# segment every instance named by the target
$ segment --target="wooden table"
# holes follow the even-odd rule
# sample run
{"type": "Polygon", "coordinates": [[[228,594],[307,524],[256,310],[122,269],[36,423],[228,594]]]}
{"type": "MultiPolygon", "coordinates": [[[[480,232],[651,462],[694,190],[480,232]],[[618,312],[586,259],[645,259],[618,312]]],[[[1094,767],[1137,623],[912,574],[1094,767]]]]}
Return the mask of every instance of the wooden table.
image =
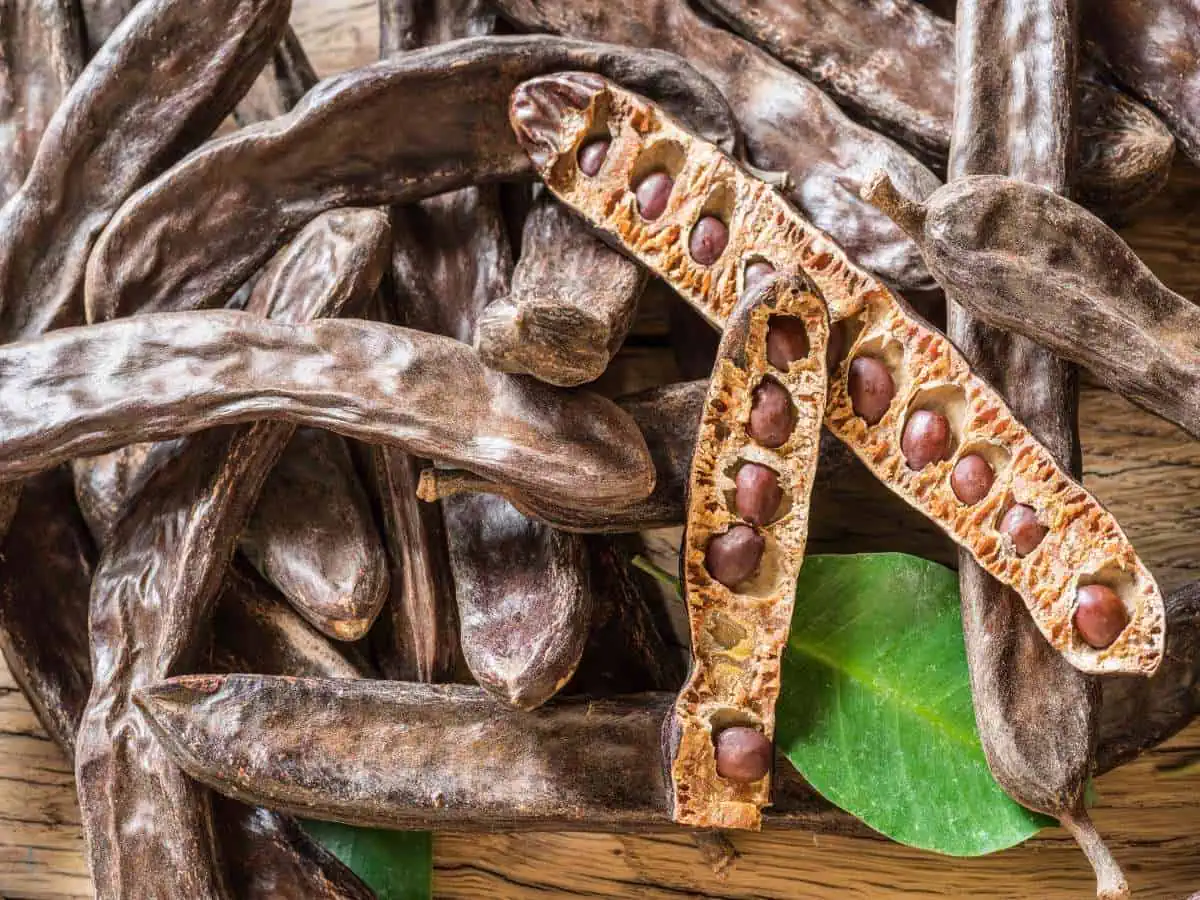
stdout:
{"type": "MultiPolygon", "coordinates": [[[[1081,854],[1062,830],[1054,830],[1020,848],[977,860],[956,860],[911,850],[881,838],[853,838],[799,833],[734,836],[741,858],[724,880],[715,877],[685,834],[651,836],[549,834],[439,835],[435,844],[435,894],[455,898],[635,897],[674,900],[683,897],[746,898],[917,897],[1090,898],[1091,874],[1081,854]]],[[[1085,483],[1115,513],[1166,591],[1200,576],[1200,443],[1098,387],[1087,385],[1082,400],[1085,483]]],[[[81,898],[90,896],[71,770],[48,739],[0,661],[0,898],[81,898]]],[[[1095,821],[1125,869],[1138,899],[1179,900],[1200,889],[1200,774],[1175,778],[1158,770],[1200,753],[1200,721],[1172,741],[1137,762],[1099,780],[1095,821]]],[[[1167,192],[1143,210],[1125,235],[1164,281],[1191,298],[1200,298],[1200,172],[1180,164],[1167,192]]],[[[377,44],[374,0],[297,0],[292,20],[322,75],[371,60],[377,44]]],[[[633,353],[612,380],[633,384],[660,368],[656,360],[633,353]]],[[[875,541],[894,547],[896,530],[885,521],[875,541]]]]}

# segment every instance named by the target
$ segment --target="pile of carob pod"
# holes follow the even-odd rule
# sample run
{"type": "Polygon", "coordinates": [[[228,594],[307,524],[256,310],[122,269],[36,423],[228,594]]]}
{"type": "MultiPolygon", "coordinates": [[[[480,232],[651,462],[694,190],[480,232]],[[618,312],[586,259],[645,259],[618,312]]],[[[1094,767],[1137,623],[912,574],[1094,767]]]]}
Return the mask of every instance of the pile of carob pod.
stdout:
{"type": "Polygon", "coordinates": [[[1085,783],[1183,728],[1194,712],[1200,587],[1163,597],[1118,524],[1079,483],[1075,366],[1200,438],[1200,310],[1159,283],[1100,217],[1124,216],[1164,184],[1175,149],[1200,163],[1200,14],[1193,0],[960,0],[956,9],[877,0],[381,0],[382,62],[318,82],[288,22],[289,0],[21,0],[0,7],[0,478],[3,543],[0,636],[10,666],[52,736],[74,760],[91,872],[100,898],[369,897],[369,890],[298,828],[292,814],[397,829],[695,829],[719,853],[718,828],[855,829],[773,755],[774,705],[815,480],[870,474],[958,544],[964,625],[979,730],[996,779],[1018,802],[1061,820],[1094,863],[1101,896],[1126,896],[1125,880],[1084,811],[1085,783]],[[668,285],[721,334],[718,346],[683,303],[671,311],[681,370],[701,379],[611,400],[587,390],[623,345],[640,298],[668,285]],[[629,565],[640,530],[686,523],[680,562],[691,646],[688,672],[661,595],[629,565]],[[929,317],[940,317],[943,289],[948,340],[896,293],[912,291],[929,317]],[[230,113],[241,127],[214,138],[230,113]]]}

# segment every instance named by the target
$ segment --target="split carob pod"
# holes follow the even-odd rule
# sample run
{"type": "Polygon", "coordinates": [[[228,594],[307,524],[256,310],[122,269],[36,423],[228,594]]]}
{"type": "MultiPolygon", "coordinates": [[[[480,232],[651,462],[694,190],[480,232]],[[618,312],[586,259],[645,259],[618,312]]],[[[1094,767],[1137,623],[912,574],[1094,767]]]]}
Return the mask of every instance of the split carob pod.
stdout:
{"type": "Polygon", "coordinates": [[[0,206],[18,191],[34,159],[40,140],[57,107],[82,69],[84,56],[81,22],[74,4],[68,0],[19,0],[0,9],[0,37],[5,51],[0,56],[0,206]]]}
{"type": "Polygon", "coordinates": [[[882,282],[852,264],[832,242],[803,219],[775,190],[756,180],[716,148],[692,136],[651,103],[590,73],[567,73],[528,81],[513,94],[511,123],[550,189],[597,228],[666,280],[713,323],[723,326],[745,285],[773,269],[796,265],[810,278],[829,309],[832,371],[825,423],[881,481],[968,550],[994,578],[1018,590],[1046,639],[1077,668],[1092,673],[1152,673],[1161,658],[1164,635],[1161,594],[1113,517],[1059,467],[1052,455],[1011,415],[1000,396],[973,373],[949,341],[916,318],[882,282]],[[1129,622],[1103,646],[1088,645],[1073,620],[1079,592],[1094,586],[1114,591],[1129,622]],[[720,219],[728,235],[722,252],[712,264],[699,263],[689,252],[690,235],[704,218],[720,219]],[[949,477],[963,456],[979,456],[992,472],[989,491],[961,492],[973,502],[959,499],[949,477]],[[611,137],[606,166],[595,176],[582,176],[575,157],[580,144],[603,128],[611,137]],[[637,187],[656,172],[668,175],[667,200],[660,216],[648,220],[638,209],[637,187]]]}
{"type": "Polygon", "coordinates": [[[386,443],[468,468],[557,503],[619,508],[646,497],[653,488],[654,469],[642,437],[630,419],[609,400],[583,392],[565,393],[533,381],[490,373],[470,348],[450,339],[372,322],[333,319],[300,326],[268,321],[243,312],[211,311],[138,316],[93,326],[58,330],[38,339],[0,346],[0,479],[28,476],[73,458],[137,442],[159,440],[218,426],[268,419],[329,429],[363,441],[386,443]],[[454,398],[447,398],[445,384],[455,384],[454,398]]]}
{"type": "Polygon", "coordinates": [[[600,241],[577,216],[544,191],[539,193],[525,219],[520,255],[516,263],[508,296],[491,303],[479,318],[474,342],[484,362],[500,371],[529,374],[549,383],[569,388],[598,379],[621,346],[633,322],[637,301],[646,283],[645,270],[600,241]]]}
{"type": "MultiPolygon", "coordinates": [[[[210,897],[230,896],[226,874],[220,865],[209,795],[170,763],[130,700],[133,689],[192,665],[201,653],[223,579],[267,473],[293,434],[293,424],[267,421],[238,428],[210,430],[191,438],[149,476],[145,486],[112,533],[93,577],[89,618],[93,683],[77,736],[76,777],[89,864],[98,897],[186,894],[210,897]]],[[[387,255],[386,241],[376,241],[377,248],[345,260],[336,286],[297,282],[294,290],[274,295],[273,317],[301,322],[334,314],[377,289],[387,255]]],[[[376,232],[387,236],[387,218],[377,213],[376,232]]]]}
{"type": "MultiPolygon", "coordinates": [[[[429,467],[422,471],[417,495],[430,502],[464,493],[493,493],[506,499],[525,514],[548,523],[561,530],[591,533],[624,533],[683,525],[685,518],[685,492],[699,423],[708,388],[708,379],[663,385],[617,398],[617,405],[631,416],[646,441],[656,472],[654,491],[643,500],[615,511],[576,509],[553,504],[464,470],[429,467]]],[[[821,472],[828,477],[844,468],[850,457],[842,445],[827,432],[821,432],[821,472]]]]}
{"type": "Polygon", "coordinates": [[[1088,0],[1083,7],[1082,29],[1090,49],[1103,61],[1117,81],[1143,100],[1166,120],[1185,155],[1194,163],[1200,164],[1200,10],[1192,0],[1154,0],[1148,3],[1129,0],[1088,0]]]}
{"type": "Polygon", "coordinates": [[[315,216],[334,207],[406,204],[471,184],[532,177],[531,164],[507,129],[504,115],[507,97],[516,84],[535,75],[566,68],[597,70],[672,107],[695,108],[697,83],[712,95],[699,109],[722,108],[722,97],[682,60],[671,55],[541,36],[472,38],[414,52],[324,80],[289,114],[212,141],[141,189],[110,222],[89,261],[87,295],[91,322],[168,308],[211,306],[228,296],[254,272],[278,246],[315,216]],[[408,109],[407,128],[379,129],[378,123],[392,117],[398,104],[408,109]],[[205,195],[207,203],[179,206],[178,197],[205,195]],[[152,248],[167,241],[181,252],[158,254],[152,248]],[[229,209],[237,209],[238,227],[230,228],[229,209]]]}
{"type": "MultiPolygon", "coordinates": [[[[369,503],[342,438],[322,430],[306,429],[295,433],[264,485],[254,512],[240,538],[241,550],[267,580],[274,583],[304,617],[328,636],[349,642],[364,637],[386,600],[389,579],[386,556],[369,503]]],[[[370,292],[363,290],[363,278],[350,275],[359,271],[377,286],[391,258],[391,228],[384,213],[369,209],[339,209],[317,216],[265,267],[248,300],[246,312],[265,316],[282,297],[344,292],[343,311],[354,315],[365,310],[370,292]],[[353,300],[358,308],[346,307],[353,300]]]]}
{"type": "Polygon", "coordinates": [[[1104,223],[1069,200],[1040,187],[1004,177],[983,175],[959,180],[935,192],[921,205],[882,180],[870,187],[870,196],[907,228],[922,247],[938,280],[957,293],[973,314],[995,326],[1009,329],[1083,366],[1114,391],[1200,438],[1200,313],[1195,304],[1164,286],[1119,236],[1104,223]]]}
{"type": "Polygon", "coordinates": [[[797,579],[803,560],[827,385],[826,356],[829,328],[825,305],[804,277],[785,269],[748,288],[726,322],[703,413],[688,485],[687,523],[680,555],[691,637],[691,669],[667,731],[675,822],[704,827],[759,828],[762,807],[770,802],[770,771],[773,760],[774,708],[780,685],[780,659],[787,640],[797,579]]]}
{"type": "MultiPolygon", "coordinates": [[[[207,137],[245,91],[287,22],[289,0],[223,0],[202,7],[179,0],[148,0],[126,18],[111,41],[82,70],[47,125],[23,185],[0,211],[0,340],[17,341],[84,321],[84,279],[87,260],[102,226],[133,191],[207,137]]],[[[19,482],[0,487],[0,510],[13,507],[19,482]]]]}
{"type": "MultiPolygon", "coordinates": [[[[955,26],[912,0],[699,0],[719,20],[808,77],[861,120],[905,144],[931,163],[943,165],[950,151],[955,89],[955,26]]],[[[1078,83],[1080,139],[1070,161],[1080,201],[1105,213],[1119,213],[1149,198],[1166,184],[1175,144],[1164,125],[1151,112],[1103,81],[1099,74],[1086,69],[1078,83]]],[[[1126,28],[1116,30],[1125,44],[1126,28]]],[[[1113,5],[1131,5],[1124,0],[1116,0],[1113,5]]]]}
{"type": "MultiPolygon", "coordinates": [[[[661,729],[673,706],[674,694],[653,692],[608,698],[558,697],[538,710],[524,711],[497,705],[493,696],[480,687],[363,680],[286,678],[251,675],[200,675],[177,677],[139,690],[137,701],[168,754],[193,777],[225,795],[303,816],[390,829],[519,830],[651,830],[671,826],[661,749],[661,729]]],[[[833,809],[781,763],[777,805],[765,815],[766,825],[863,834],[867,831],[847,814],[833,809]]]]}
{"type": "MultiPolygon", "coordinates": [[[[1018,597],[959,549],[962,618],[976,722],[987,761],[1000,786],[1019,803],[1057,818],[1074,835],[1096,872],[1098,896],[1112,898],[1129,893],[1124,876],[1089,819],[1084,796],[1093,761],[1100,698],[1095,680],[1074,668],[1041,637],[1018,597]]],[[[1078,0],[1038,0],[1015,6],[999,0],[960,0],[956,19],[954,124],[949,165],[950,180],[984,172],[1007,173],[1064,194],[1075,187],[1078,105],[1077,78],[1078,0]]],[[[1077,372],[1043,348],[982,325],[960,306],[960,292],[948,289],[948,334],[977,371],[1008,397],[1012,409],[1073,477],[1081,476],[1077,372]]],[[[950,478],[958,477],[959,493],[970,493],[975,479],[988,472],[976,462],[960,460],[950,478]]],[[[1099,588],[1081,587],[1074,621],[1086,640],[1101,644],[1084,618],[1086,592],[1099,588]]],[[[1027,523],[1011,530],[1019,553],[1023,528],[1041,526],[1015,506],[1001,523],[1021,514],[1027,523]]]]}
{"type": "Polygon", "coordinates": [[[899,230],[856,198],[858,188],[880,165],[917,195],[928,194],[941,183],[935,175],[895,142],[851,120],[829,97],[807,80],[760,49],[699,16],[687,0],[628,0],[615,6],[610,0],[495,0],[504,15],[523,28],[589,39],[671,51],[686,59],[721,90],[738,117],[749,162],[764,169],[788,173],[792,183],[787,195],[817,227],[829,234],[855,262],[902,289],[925,289],[934,285],[918,252],[899,230]]]}

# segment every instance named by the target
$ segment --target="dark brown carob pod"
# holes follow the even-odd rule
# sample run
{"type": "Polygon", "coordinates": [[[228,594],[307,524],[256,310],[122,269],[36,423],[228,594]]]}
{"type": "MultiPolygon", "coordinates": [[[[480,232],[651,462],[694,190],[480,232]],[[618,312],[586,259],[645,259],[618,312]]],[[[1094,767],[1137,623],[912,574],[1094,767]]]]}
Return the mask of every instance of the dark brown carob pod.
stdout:
{"type": "Polygon", "coordinates": [[[964,178],[934,193],[926,205],[910,202],[882,180],[873,195],[915,235],[939,280],[962,296],[972,313],[993,326],[1010,330],[1088,368],[1101,383],[1200,438],[1200,313],[1194,303],[1167,288],[1112,229],[1073,202],[1035,185],[996,176],[964,178]]]}
{"type": "Polygon", "coordinates": [[[1107,66],[1118,81],[1147,103],[1166,120],[1179,143],[1180,148],[1192,162],[1200,164],[1200,10],[1191,0],[1155,0],[1149,3],[1130,0],[1088,0],[1083,5],[1083,34],[1091,49],[1107,66]]]}
{"type": "Polygon", "coordinates": [[[777,194],[714,147],[696,138],[649,102],[591,74],[567,73],[531,80],[513,93],[511,122],[550,189],[605,234],[653,270],[716,325],[722,325],[737,302],[752,264],[800,267],[820,292],[844,351],[831,376],[824,424],[855,452],[875,477],[941,528],[998,579],[1019,592],[1043,634],[1076,668],[1092,673],[1153,672],[1161,658],[1164,634],[1161,593],[1115,520],[1010,413],[1001,396],[975,374],[951,343],[916,317],[884,284],[854,265],[777,194]],[[1130,622],[1108,647],[1085,643],[1072,620],[1077,589],[1095,581],[1119,590],[1130,622]],[[649,222],[640,214],[633,184],[640,165],[668,147],[677,148],[678,170],[663,215],[649,222]],[[724,216],[729,238],[724,254],[713,265],[701,265],[689,255],[688,238],[696,221],[712,210],[724,216]],[[985,499],[969,504],[956,495],[952,475],[963,455],[990,455],[996,476],[985,499]],[[906,458],[910,418],[944,418],[946,442],[923,467],[906,458]],[[613,137],[606,168],[598,178],[580,177],[574,152],[600,122],[613,137]],[[591,98],[564,115],[557,82],[565,79],[591,98]],[[1004,521],[1014,506],[1027,517],[1018,543],[1004,521]],[[1030,550],[1029,538],[1038,532],[1041,540],[1030,550]]]}
{"type": "Polygon", "coordinates": [[[137,316],[95,326],[58,330],[38,339],[0,347],[0,478],[27,476],[77,456],[103,452],[130,443],[157,440],[218,426],[268,419],[330,429],[356,439],[393,445],[469,468],[557,503],[619,508],[644,498],[653,488],[654,468],[637,427],[613,402],[581,391],[568,394],[531,380],[491,373],[468,346],[442,337],[366,321],[328,320],[303,326],[271,322],[243,312],[211,311],[137,316]],[[444,385],[450,381],[459,388],[449,404],[444,385]]]}
{"type": "Polygon", "coordinates": [[[520,256],[513,271],[510,294],[490,304],[478,320],[475,344],[486,364],[501,371],[530,374],[548,383],[570,387],[598,379],[623,342],[633,320],[638,298],[646,282],[645,270],[599,241],[584,222],[544,191],[535,200],[525,219],[520,256]]]}
{"type": "MultiPolygon", "coordinates": [[[[170,755],[196,779],[226,795],[301,815],[367,826],[399,829],[510,830],[656,830],[671,826],[660,744],[661,729],[675,699],[668,693],[646,693],[608,698],[558,698],[537,711],[521,711],[497,705],[493,696],[479,687],[361,680],[300,679],[250,675],[182,676],[141,690],[137,701],[170,755]]],[[[764,817],[769,826],[866,833],[849,815],[833,809],[781,762],[777,803],[764,817]]]]}
{"type": "Polygon", "coordinates": [[[504,109],[509,92],[523,79],[564,68],[598,70],[681,111],[693,109],[697,83],[711,95],[701,109],[721,108],[721,96],[678,57],[605,45],[540,37],[471,38],[446,47],[434,47],[326,79],[287,115],[213,141],[139,191],[104,231],[89,262],[87,294],[91,321],[169,308],[211,306],[221,302],[257,270],[275,249],[316,215],[336,207],[410,203],[468,185],[531,176],[530,162],[507,130],[504,109]],[[406,108],[405,127],[381,129],[377,123],[393,117],[398,104],[406,108]],[[178,197],[205,195],[207,203],[179,206],[178,197]],[[151,249],[164,241],[179,249],[175,254],[155,254],[151,249]],[[236,210],[238,228],[230,227],[229,210],[236,210]]]}
{"type": "Polygon", "coordinates": [[[797,576],[803,561],[808,529],[808,509],[819,456],[818,448],[826,394],[826,350],[829,326],[825,306],[804,277],[785,272],[747,290],[726,323],[701,420],[688,485],[687,523],[680,556],[691,635],[691,672],[679,695],[668,732],[674,821],[702,827],[759,828],[762,807],[769,803],[775,701],[780,687],[780,660],[789,630],[797,576]],[[737,751],[726,748],[730,733],[761,743],[764,765],[742,764],[737,751]],[[807,341],[782,355],[772,352],[782,328],[803,329],[807,341]]]}
{"type": "MultiPolygon", "coordinates": [[[[1124,875],[1095,830],[1086,811],[1084,793],[1092,769],[1099,703],[1098,686],[1045,643],[1017,595],[987,574],[967,552],[960,550],[959,563],[964,632],[976,719],[988,764],[1003,789],[1023,805],[1058,818],[1077,840],[1096,872],[1098,897],[1115,898],[1129,894],[1124,875]]],[[[1000,0],[962,0],[956,19],[956,88],[949,179],[986,172],[1006,173],[1062,194],[1074,187],[1077,114],[1076,78],[1079,6],[1076,0],[1038,0],[1015,7],[1000,0]]],[[[948,290],[948,334],[983,376],[998,387],[1036,436],[1075,477],[1081,476],[1077,372],[1044,349],[981,324],[960,307],[960,291],[948,290]]],[[[977,466],[985,475],[993,464],[981,453],[959,461],[954,471],[963,477],[955,491],[965,503],[987,490],[975,490],[968,466],[977,466]]],[[[1021,553],[1020,533],[1012,531],[1021,553]]]]}
{"type": "MultiPolygon", "coordinates": [[[[732,28],[810,78],[859,118],[915,150],[923,158],[941,167],[950,151],[955,94],[955,27],[914,0],[759,0],[701,0],[702,4],[732,28]]],[[[1151,197],[1166,184],[1175,145],[1169,133],[1150,112],[1088,70],[1078,84],[1080,143],[1068,151],[1080,201],[1106,212],[1118,213],[1151,197]]],[[[1027,31],[1011,35],[1014,47],[1039,44],[1039,37],[1027,31]]],[[[1036,91],[1027,98],[1035,105],[1023,110],[1025,116],[1036,116],[1036,91]]]]}
{"type": "MultiPolygon", "coordinates": [[[[151,474],[126,516],[115,527],[93,577],[89,618],[93,684],[77,736],[76,774],[89,863],[98,897],[192,894],[204,897],[229,897],[225,871],[220,867],[208,794],[176,769],[153,740],[130,699],[133,689],[192,664],[199,657],[224,575],[266,475],[295,430],[289,423],[262,422],[240,428],[211,430],[191,438],[151,474]]],[[[331,286],[302,281],[273,298],[272,316],[301,321],[335,314],[377,289],[386,256],[386,242],[346,262],[331,286]]],[[[386,235],[386,218],[377,213],[376,231],[386,235]]]]}
{"type": "Polygon", "coordinates": [[[744,136],[748,161],[763,169],[787,173],[792,183],[786,194],[816,226],[830,235],[854,261],[902,289],[932,287],[932,282],[916,249],[890,224],[859,203],[853,194],[872,173],[868,160],[874,160],[917,195],[928,193],[939,185],[936,176],[895,143],[850,120],[833,101],[810,82],[757,48],[699,16],[686,0],[629,0],[615,7],[609,0],[496,0],[505,15],[524,28],[581,38],[669,50],[687,59],[720,88],[734,110],[744,136]]]}

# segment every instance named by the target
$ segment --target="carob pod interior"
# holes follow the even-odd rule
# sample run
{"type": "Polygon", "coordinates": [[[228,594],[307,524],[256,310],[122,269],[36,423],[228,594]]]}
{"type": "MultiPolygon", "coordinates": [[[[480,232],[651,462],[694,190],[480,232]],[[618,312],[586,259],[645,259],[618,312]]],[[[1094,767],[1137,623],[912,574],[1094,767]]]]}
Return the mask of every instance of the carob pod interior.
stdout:
{"type": "MultiPolygon", "coordinates": [[[[223,577],[268,471],[292,436],[294,425],[267,421],[239,428],[210,430],[190,439],[153,473],[106,546],[93,578],[89,616],[93,684],[79,729],[76,752],[76,776],[89,863],[98,898],[169,892],[224,898],[230,892],[219,858],[208,795],[174,767],[144,726],[141,713],[130,704],[133,689],[192,664],[201,653],[223,577]]],[[[270,313],[283,320],[300,321],[338,313],[357,297],[374,292],[382,275],[387,246],[376,239],[376,250],[346,263],[329,289],[302,282],[277,297],[270,313]]],[[[386,234],[386,218],[377,214],[376,234],[386,234]]]]}
{"type": "MultiPolygon", "coordinates": [[[[496,704],[494,696],[477,686],[237,675],[182,676],[140,690],[137,701],[168,753],[196,779],[226,795],[306,816],[392,829],[519,830],[652,830],[671,826],[660,740],[675,695],[649,692],[608,698],[559,697],[538,710],[522,711],[496,704]]],[[[766,812],[766,825],[843,833],[868,833],[851,816],[834,809],[781,763],[775,809],[766,812]]]]}
{"type": "Polygon", "coordinates": [[[323,80],[290,114],[214,140],[137,192],[104,231],[89,261],[87,291],[90,321],[115,318],[134,310],[212,306],[233,292],[289,237],[315,216],[334,207],[403,204],[473,184],[531,177],[530,163],[506,127],[505,108],[510,90],[527,77],[564,68],[597,70],[670,106],[694,108],[697,83],[712,93],[702,109],[721,108],[721,96],[682,60],[671,55],[584,42],[542,37],[485,37],[420,50],[323,80]],[[379,128],[400,106],[406,109],[405,127],[379,128]],[[179,206],[179,196],[205,196],[207,203],[179,206]],[[177,252],[159,255],[152,248],[169,243],[177,252]]]}
{"type": "Polygon", "coordinates": [[[504,14],[522,27],[580,38],[668,50],[684,58],[718,86],[738,116],[749,161],[760,168],[787,173],[792,183],[787,195],[817,227],[829,234],[854,261],[902,289],[924,289],[934,286],[919,254],[897,229],[857,200],[857,189],[879,164],[918,195],[930,192],[940,184],[936,176],[896,143],[853,121],[817,87],[758,48],[710,22],[694,10],[688,0],[630,0],[616,5],[610,0],[496,0],[504,14]]]}
{"type": "MultiPolygon", "coordinates": [[[[809,77],[862,120],[892,136],[936,165],[944,164],[951,146],[956,75],[954,26],[913,0],[701,0],[702,5],[738,32],[809,77]]],[[[1163,124],[1147,110],[1088,70],[1078,82],[1080,142],[1067,161],[1074,172],[1080,201],[1108,213],[1119,213],[1148,199],[1166,184],[1175,144],[1163,124]]],[[[1041,36],[1032,31],[1012,32],[1013,46],[1039,45],[1041,36]]],[[[1036,117],[1037,98],[1031,93],[1021,115],[1036,117]]]]}
{"type": "Polygon", "coordinates": [[[918,204],[881,178],[870,187],[870,197],[910,231],[921,246],[936,276],[981,319],[1029,338],[1082,365],[1113,390],[1200,439],[1200,313],[1193,302],[1166,288],[1113,230],[1078,205],[1043,188],[1005,177],[984,175],[957,180],[918,204]]]}
{"type": "Polygon", "coordinates": [[[30,475],[72,458],[222,425],[270,418],[332,430],[364,441],[386,443],[462,465],[559,503],[621,508],[650,494],[655,473],[644,442],[632,421],[610,401],[581,391],[567,394],[531,380],[490,373],[470,348],[450,339],[371,322],[335,319],[301,326],[272,322],[241,312],[209,311],[138,316],[83,328],[62,329],[35,340],[0,346],[0,410],[5,426],[0,431],[0,478],[30,475]],[[449,397],[443,387],[451,382],[457,390],[449,397]]]}
{"type": "MultiPolygon", "coordinates": [[[[987,575],[964,550],[959,552],[962,617],[976,720],[987,761],[998,782],[1017,802],[1059,819],[1074,835],[1096,871],[1099,896],[1118,897],[1128,893],[1124,876],[1090,821],[1083,796],[1093,763],[1099,699],[1096,680],[1074,669],[1041,638],[1017,596],[987,575]]],[[[949,178],[985,172],[1006,173],[1064,194],[1073,190],[1076,158],[1078,6],[1077,0],[1037,0],[1016,6],[997,0],[961,0],[956,21],[956,75],[949,178]]],[[[948,290],[948,333],[979,373],[998,387],[1037,437],[1075,477],[1081,475],[1077,373],[1045,349],[981,324],[961,308],[959,292],[948,290]]],[[[960,494],[987,472],[979,461],[960,461],[951,477],[959,476],[960,494]]]]}
{"type": "Polygon", "coordinates": [[[994,578],[1018,590],[1046,639],[1076,667],[1089,673],[1152,673],[1161,659],[1164,635],[1161,593],[1114,518],[1058,465],[1054,458],[1008,410],[1000,395],[974,374],[949,341],[915,317],[881,281],[850,263],[836,246],[801,217],[783,198],[712,146],[695,138],[654,105],[592,74],[570,73],[530,80],[513,93],[511,123],[550,189],[617,243],[665,279],[715,325],[723,325],[746,283],[771,270],[796,265],[811,279],[830,310],[833,371],[824,424],[859,456],[873,474],[970,552],[994,578]],[[1095,583],[1115,591],[1129,623],[1104,647],[1088,645],[1073,622],[1080,591],[1095,583]],[[718,217],[728,231],[726,250],[713,265],[702,265],[690,257],[688,243],[698,221],[718,217]],[[989,491],[964,492],[974,503],[959,499],[950,478],[962,457],[980,455],[994,472],[989,491]],[[603,128],[612,138],[605,165],[594,177],[581,175],[575,154],[588,137],[603,128]],[[637,186],[656,173],[669,176],[668,196],[662,214],[649,221],[638,209],[637,186]],[[944,443],[930,459],[919,458],[944,443]]]}
{"type": "Polygon", "coordinates": [[[1083,33],[1090,47],[1109,68],[1118,81],[1147,103],[1167,121],[1183,152],[1192,162],[1200,164],[1200,10],[1192,0],[1154,0],[1147,2],[1132,0],[1088,0],[1082,22],[1083,33]]]}
{"type": "Polygon", "coordinates": [[[770,802],[770,771],[773,758],[774,708],[780,687],[780,661],[789,631],[797,577],[803,561],[827,385],[826,352],[830,327],[824,304],[805,277],[785,271],[748,288],[727,321],[707,395],[688,484],[687,523],[680,555],[691,637],[691,672],[679,695],[667,735],[674,821],[704,827],[759,828],[762,807],[770,802]]]}
{"type": "Polygon", "coordinates": [[[601,242],[577,216],[544,191],[535,200],[524,221],[521,252],[514,269],[509,295],[490,303],[478,320],[475,344],[486,364],[501,371],[529,374],[549,383],[569,388],[598,379],[621,346],[633,322],[637,301],[646,283],[645,270],[601,242]]]}

